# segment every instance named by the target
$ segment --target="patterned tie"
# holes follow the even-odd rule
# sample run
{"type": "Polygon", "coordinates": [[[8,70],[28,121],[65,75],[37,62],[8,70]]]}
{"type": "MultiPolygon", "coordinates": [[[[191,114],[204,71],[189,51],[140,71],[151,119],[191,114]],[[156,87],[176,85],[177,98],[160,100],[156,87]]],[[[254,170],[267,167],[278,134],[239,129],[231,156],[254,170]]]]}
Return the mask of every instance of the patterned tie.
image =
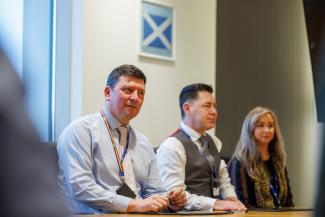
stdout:
{"type": "Polygon", "coordinates": [[[213,170],[215,175],[210,178],[213,178],[214,183],[213,184],[213,196],[215,197],[219,196],[219,189],[218,191],[219,184],[219,180],[217,168],[215,159],[212,155],[209,150],[209,143],[208,139],[206,135],[202,135],[199,139],[200,143],[202,144],[202,148],[200,149],[199,150],[202,155],[206,158],[210,166],[211,170],[213,170]]]}
{"type": "Polygon", "coordinates": [[[214,157],[212,156],[209,150],[209,143],[206,135],[202,135],[199,139],[200,143],[201,141],[202,146],[203,147],[199,150],[202,155],[205,156],[209,163],[212,168],[216,165],[214,157]]]}
{"type": "Polygon", "coordinates": [[[209,153],[210,154],[209,152],[208,143],[207,137],[204,135],[202,135],[199,139],[199,140],[201,144],[201,149],[199,149],[201,154],[205,155],[205,154],[209,153]]]}
{"type": "MultiPolygon", "coordinates": [[[[132,190],[137,196],[137,194],[136,185],[134,173],[133,169],[133,165],[131,159],[130,153],[130,149],[128,149],[127,153],[123,161],[124,174],[125,182],[132,190]]],[[[122,147],[122,152],[120,153],[123,153],[126,146],[127,140],[128,129],[124,126],[120,126],[118,129],[118,130],[120,133],[120,144],[122,147]]]]}

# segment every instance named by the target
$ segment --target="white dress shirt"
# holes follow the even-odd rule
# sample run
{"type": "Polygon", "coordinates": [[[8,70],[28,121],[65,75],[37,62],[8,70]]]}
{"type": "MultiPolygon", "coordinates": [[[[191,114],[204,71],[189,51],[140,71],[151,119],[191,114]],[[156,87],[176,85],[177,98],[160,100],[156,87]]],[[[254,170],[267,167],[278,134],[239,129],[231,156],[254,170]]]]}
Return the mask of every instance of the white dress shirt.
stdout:
{"type": "MultiPolygon", "coordinates": [[[[173,137],[169,137],[162,143],[157,151],[157,160],[158,170],[164,187],[170,190],[175,187],[181,186],[186,190],[185,179],[186,154],[183,145],[177,138],[173,137]]],[[[212,198],[189,193],[190,192],[186,191],[187,196],[188,202],[184,209],[189,210],[199,210],[212,211],[215,203],[216,199],[212,198]]],[[[227,166],[224,160],[221,160],[219,169],[219,173],[220,193],[222,198],[226,198],[231,196],[236,198],[236,194],[233,186],[231,185],[230,180],[226,166],[227,166]]],[[[187,126],[183,123],[181,123],[181,129],[185,131],[185,132],[198,147],[200,150],[201,144],[198,139],[199,139],[201,135],[192,129],[187,126]]],[[[216,137],[210,134],[209,135],[213,140],[219,152],[220,152],[222,145],[221,141],[216,137]]]]}

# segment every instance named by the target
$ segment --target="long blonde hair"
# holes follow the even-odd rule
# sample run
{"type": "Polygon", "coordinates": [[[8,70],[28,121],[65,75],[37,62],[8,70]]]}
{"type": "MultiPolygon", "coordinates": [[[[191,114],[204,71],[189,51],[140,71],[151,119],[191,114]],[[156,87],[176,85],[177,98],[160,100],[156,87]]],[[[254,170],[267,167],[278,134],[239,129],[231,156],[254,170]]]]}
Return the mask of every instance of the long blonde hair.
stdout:
{"type": "Polygon", "coordinates": [[[276,114],[271,110],[267,108],[263,107],[254,107],[247,115],[243,123],[240,138],[238,142],[234,153],[232,159],[238,159],[245,168],[248,174],[251,178],[255,179],[255,174],[254,176],[255,169],[262,161],[261,154],[259,149],[255,142],[254,135],[254,130],[256,123],[260,118],[266,114],[270,114],[273,118],[275,123],[275,134],[272,140],[269,145],[269,149],[272,153],[272,156],[276,156],[283,168],[285,167],[286,161],[286,153],[284,149],[284,144],[283,139],[276,114]]]}

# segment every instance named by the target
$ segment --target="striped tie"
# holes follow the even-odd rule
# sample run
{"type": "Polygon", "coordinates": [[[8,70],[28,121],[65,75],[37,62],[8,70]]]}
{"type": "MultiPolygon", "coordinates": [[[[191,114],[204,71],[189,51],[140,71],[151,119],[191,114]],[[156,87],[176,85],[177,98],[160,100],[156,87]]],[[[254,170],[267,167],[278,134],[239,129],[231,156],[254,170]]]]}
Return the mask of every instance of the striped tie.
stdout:
{"type": "MultiPolygon", "coordinates": [[[[130,149],[128,149],[127,153],[123,161],[124,174],[125,182],[132,190],[137,196],[137,191],[134,173],[133,168],[133,164],[131,160],[130,149]]],[[[127,127],[123,126],[122,126],[118,128],[118,130],[120,133],[120,144],[122,147],[122,152],[120,153],[123,153],[126,146],[127,141],[127,135],[128,131],[127,127]]]]}

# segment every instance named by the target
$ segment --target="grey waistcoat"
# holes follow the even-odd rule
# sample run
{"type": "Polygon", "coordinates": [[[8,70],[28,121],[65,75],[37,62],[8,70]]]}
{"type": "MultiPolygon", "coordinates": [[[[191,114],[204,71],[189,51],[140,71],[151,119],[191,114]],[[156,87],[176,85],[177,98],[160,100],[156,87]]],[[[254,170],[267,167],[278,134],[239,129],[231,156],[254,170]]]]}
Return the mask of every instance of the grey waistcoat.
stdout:
{"type": "MultiPolygon", "coordinates": [[[[213,187],[218,188],[215,183],[208,160],[203,156],[201,154],[198,149],[197,145],[181,130],[177,130],[172,136],[178,139],[182,143],[185,150],[187,161],[186,159],[185,174],[185,183],[187,187],[187,191],[191,193],[208,197],[213,197],[213,187]]],[[[211,154],[214,158],[216,163],[216,177],[220,177],[219,176],[220,154],[216,147],[212,138],[207,134],[209,146],[209,150],[211,154]]]]}

